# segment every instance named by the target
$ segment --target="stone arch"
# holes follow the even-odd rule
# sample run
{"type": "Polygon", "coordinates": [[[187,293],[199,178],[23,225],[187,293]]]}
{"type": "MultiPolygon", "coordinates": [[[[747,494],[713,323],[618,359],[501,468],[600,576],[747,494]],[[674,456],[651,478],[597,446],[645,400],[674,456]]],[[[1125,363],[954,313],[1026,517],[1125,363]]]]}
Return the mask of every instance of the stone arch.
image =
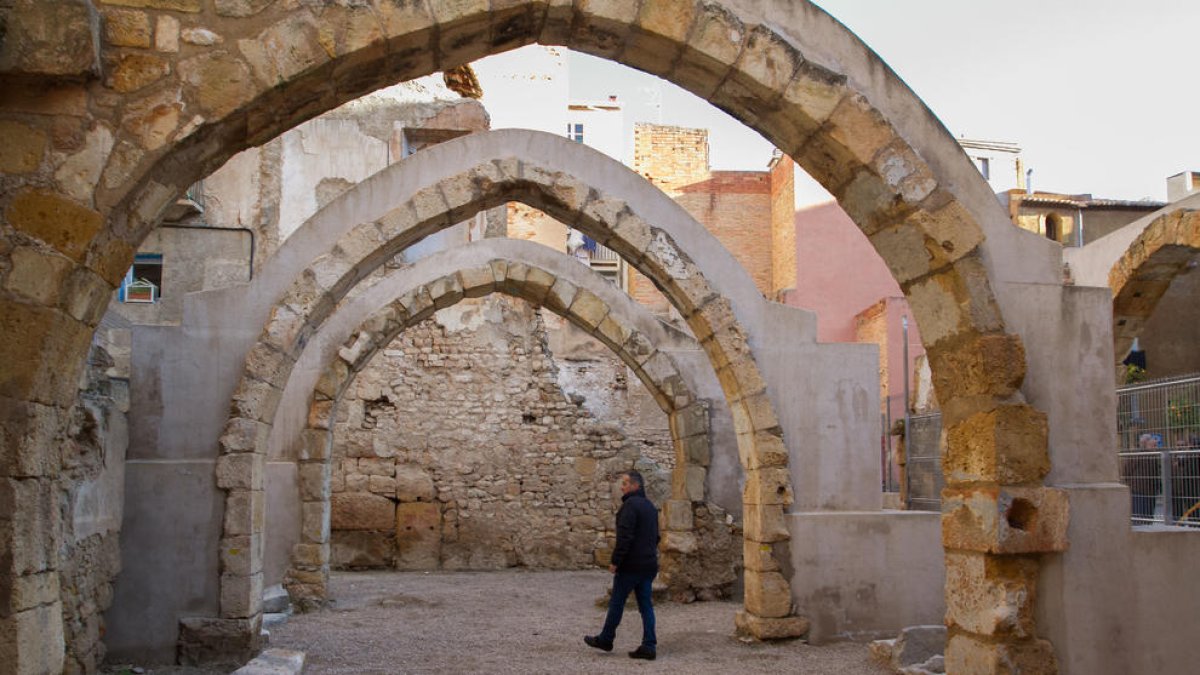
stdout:
{"type": "MultiPolygon", "coordinates": [[[[656,284],[680,312],[709,357],[731,409],[747,485],[743,495],[744,531],[764,559],[761,568],[747,571],[747,622],[779,634],[781,625],[795,626],[788,583],[774,562],[774,548],[789,540],[783,513],[791,498],[786,449],[766,384],[754,360],[738,310],[751,314],[762,309],[763,298],[754,291],[754,298],[727,299],[688,255],[711,256],[724,252],[703,229],[663,195],[628,203],[618,194],[601,193],[569,175],[533,160],[504,155],[442,179],[408,171],[436,183],[419,183],[404,204],[354,228],[300,274],[272,312],[259,341],[247,357],[242,379],[235,391],[217,465],[218,487],[228,490],[223,549],[243,548],[261,528],[262,471],[265,437],[290,373],[306,344],[354,287],[382,264],[419,239],[492,206],[515,199],[534,206],[587,233],[621,255],[656,284]],[[690,247],[677,245],[674,235],[682,236],[690,247]],[[663,229],[650,225],[649,219],[662,220],[663,229]]],[[[545,294],[598,332],[611,308],[593,293],[561,279],[525,278],[534,272],[519,264],[505,270],[505,279],[492,281],[511,288],[523,283],[545,286],[545,294]]],[[[533,132],[494,132],[440,145],[430,150],[462,157],[461,146],[513,137],[526,142],[523,154],[536,154],[538,142],[562,154],[558,162],[567,162],[572,152],[603,165],[600,154],[555,136],[533,132]]],[[[255,582],[261,575],[236,573],[222,575],[222,616],[231,620],[253,619],[258,613],[255,582]]],[[[384,189],[383,174],[406,175],[397,164],[341,198],[313,218],[318,223],[337,218],[338,210],[360,198],[386,204],[397,196],[384,189]]],[[[400,298],[408,315],[420,315],[441,303],[450,304],[463,294],[462,282],[452,278],[422,294],[400,298]]],[[[722,270],[732,277],[746,272],[735,264],[722,270]]]]}
{"type": "MultiPolygon", "coordinates": [[[[98,151],[105,161],[73,188],[57,185],[49,161],[16,181],[2,202],[8,239],[68,265],[53,293],[3,300],[3,325],[23,338],[3,346],[3,361],[29,365],[0,378],[0,394],[14,400],[22,418],[50,420],[61,428],[88,338],[135,248],[173,197],[240,149],[265,141],[288,127],[380,86],[532,42],[562,44],[663,76],[727,110],[774,142],[831,191],[865,232],[900,281],[926,339],[936,387],[951,433],[950,458],[965,468],[949,476],[950,492],[976,504],[986,518],[947,519],[948,563],[960,566],[981,556],[1031,556],[1051,549],[1028,543],[1013,545],[982,526],[1004,514],[1004,499],[967,494],[976,487],[1040,489],[1045,469],[999,470],[1013,452],[1046,456],[1044,415],[1026,406],[1019,391],[1026,363],[1020,339],[1006,332],[993,284],[1004,272],[992,267],[998,256],[1013,254],[1018,244],[993,196],[940,123],[880,60],[847,30],[808,1],[753,0],[744,2],[614,0],[610,2],[417,3],[405,6],[375,0],[347,6],[185,4],[187,22],[214,27],[220,41],[155,56],[105,45],[102,56],[120,66],[119,74],[81,89],[81,95],[38,94],[36,111],[86,115],[108,137],[80,151],[48,132],[52,149],[75,159],[98,151]],[[987,451],[966,441],[979,435],[998,438],[987,451]]],[[[946,620],[958,627],[947,660],[982,651],[992,657],[1049,649],[1022,630],[1017,638],[975,625],[953,607],[946,620]]],[[[15,448],[10,476],[37,471],[43,493],[55,474],[40,469],[45,451],[32,439],[15,448]]],[[[4,113],[42,131],[56,121],[4,113]]],[[[1038,281],[1053,282],[1053,273],[1038,271],[1038,281]]],[[[1030,615],[1031,601],[1018,610],[1030,615]]],[[[1051,250],[1032,247],[1042,257],[1051,250]]]]}
{"type": "Polygon", "coordinates": [[[328,361],[311,392],[301,454],[302,540],[296,547],[286,584],[293,600],[307,605],[324,600],[329,566],[329,537],[324,525],[329,517],[329,484],[334,422],[338,401],[362,368],[406,329],[464,298],[480,298],[495,293],[521,299],[556,313],[591,334],[622,360],[646,387],[669,420],[676,459],[671,482],[671,498],[664,505],[664,575],[668,587],[675,588],[672,573],[696,544],[692,531],[694,509],[705,504],[705,472],[712,456],[709,424],[710,402],[699,397],[695,376],[680,368],[665,343],[670,342],[666,331],[645,309],[576,260],[533,243],[502,239],[477,242],[429,257],[376,283],[358,305],[380,306],[352,332],[336,356],[328,361]],[[588,291],[611,309],[597,325],[588,302],[567,304],[561,291],[569,284],[588,291]],[[411,313],[417,298],[428,295],[433,302],[411,313]],[[510,276],[509,271],[523,265],[527,273],[510,276]],[[381,300],[393,296],[397,297],[384,305],[381,300]]]}
{"type": "Polygon", "coordinates": [[[1108,275],[1108,284],[1113,293],[1114,362],[1119,365],[1128,354],[1136,337],[1173,281],[1178,275],[1188,272],[1200,256],[1200,210],[1180,209],[1159,217],[1149,224],[1114,264],[1108,275]]]}

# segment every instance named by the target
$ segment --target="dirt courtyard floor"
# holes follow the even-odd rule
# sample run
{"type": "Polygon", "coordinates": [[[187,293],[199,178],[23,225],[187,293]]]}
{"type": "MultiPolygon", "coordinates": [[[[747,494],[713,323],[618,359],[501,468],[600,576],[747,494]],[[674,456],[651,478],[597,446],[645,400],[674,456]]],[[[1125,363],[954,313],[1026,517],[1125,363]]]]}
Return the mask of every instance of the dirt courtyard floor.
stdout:
{"type": "Polygon", "coordinates": [[[772,644],[745,643],[732,636],[734,611],[741,605],[729,602],[657,605],[659,655],[655,662],[635,661],[626,656],[640,642],[641,624],[636,609],[627,610],[611,654],[584,646],[582,636],[599,632],[605,612],[594,601],[605,593],[610,575],[601,571],[538,572],[504,571],[471,573],[338,572],[330,579],[334,605],[320,612],[295,616],[285,625],[272,629],[271,646],[306,651],[308,658],[307,674],[474,673],[743,673],[884,674],[890,671],[871,661],[865,644],[845,643],[817,648],[798,641],[772,644]]]}

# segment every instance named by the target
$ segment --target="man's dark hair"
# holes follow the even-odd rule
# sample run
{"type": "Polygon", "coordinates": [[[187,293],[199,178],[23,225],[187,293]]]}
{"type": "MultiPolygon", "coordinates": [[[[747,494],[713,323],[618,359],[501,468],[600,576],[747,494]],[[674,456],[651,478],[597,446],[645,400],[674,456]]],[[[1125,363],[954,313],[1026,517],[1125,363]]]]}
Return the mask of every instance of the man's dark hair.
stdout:
{"type": "Polygon", "coordinates": [[[622,472],[622,475],[628,476],[630,480],[637,484],[639,487],[644,488],[645,484],[644,478],[640,472],[636,470],[629,470],[622,472]]]}

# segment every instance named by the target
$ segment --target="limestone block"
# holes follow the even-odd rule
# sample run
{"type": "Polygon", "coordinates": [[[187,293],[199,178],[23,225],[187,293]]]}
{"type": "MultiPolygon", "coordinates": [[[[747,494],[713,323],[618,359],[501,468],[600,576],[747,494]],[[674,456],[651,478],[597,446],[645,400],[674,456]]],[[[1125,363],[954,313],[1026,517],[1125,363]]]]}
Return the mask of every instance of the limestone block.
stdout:
{"type": "Polygon", "coordinates": [[[788,540],[790,536],[786,523],[784,508],[780,505],[748,505],[743,515],[743,525],[745,538],[752,541],[764,543],[774,543],[788,540]]]}
{"type": "Polygon", "coordinates": [[[433,301],[427,289],[423,286],[402,296],[398,301],[409,316],[408,325],[413,325],[431,316],[434,311],[433,301]]]}
{"type": "Polygon", "coordinates": [[[530,268],[526,277],[521,296],[536,304],[542,304],[547,294],[557,280],[554,275],[540,268],[530,268]]]}
{"type": "Polygon", "coordinates": [[[246,577],[261,572],[263,547],[261,534],[223,537],[220,544],[220,561],[222,574],[242,576],[246,577]]]}
{"type": "MultiPolygon", "coordinates": [[[[921,328],[923,341],[928,345],[935,345],[942,340],[968,330],[985,333],[1002,328],[1002,320],[988,281],[982,262],[977,253],[957,260],[952,266],[906,286],[905,290],[921,328]]],[[[886,259],[890,254],[886,251],[879,251],[886,259]]]]}
{"type": "Polygon", "coordinates": [[[60,596],[60,576],[58,572],[54,570],[15,577],[12,581],[11,596],[4,608],[5,613],[20,612],[34,608],[40,605],[47,605],[58,601],[60,596]]]}
{"type": "Polygon", "coordinates": [[[212,46],[224,43],[224,38],[211,30],[201,27],[192,27],[181,30],[179,37],[186,43],[199,46],[212,46]]]}
{"type": "Polygon", "coordinates": [[[949,428],[947,435],[947,448],[943,461],[943,471],[949,484],[984,482],[1007,484],[1040,482],[1050,470],[1048,448],[1048,427],[1046,415],[1026,404],[1000,406],[992,410],[975,414],[949,428]]]}
{"type": "Polygon", "coordinates": [[[181,80],[202,113],[211,118],[221,118],[245,104],[258,92],[247,63],[228,51],[219,50],[205,53],[179,62],[178,71],[181,80]]]}
{"type": "Polygon", "coordinates": [[[396,510],[395,525],[397,551],[396,558],[396,568],[401,569],[436,569],[439,565],[441,545],[441,535],[442,523],[440,507],[437,503],[413,502],[400,504],[396,510]]]}
{"type": "Polygon", "coordinates": [[[34,172],[40,166],[47,143],[47,136],[43,131],[12,120],[0,120],[0,138],[6,138],[5,144],[0,145],[0,172],[14,174],[34,172]]]}
{"type": "Polygon", "coordinates": [[[305,502],[326,500],[330,499],[331,481],[331,466],[329,462],[305,462],[298,465],[300,499],[305,502]]]}
{"type": "Polygon", "coordinates": [[[396,489],[396,481],[394,477],[371,475],[368,478],[368,491],[390,497],[395,495],[396,489]]]}
{"type": "Polygon", "coordinates": [[[214,7],[218,15],[223,16],[240,18],[245,17],[252,16],[271,4],[275,0],[214,0],[214,7]]]}
{"type": "Polygon", "coordinates": [[[634,67],[661,77],[668,75],[676,57],[686,43],[696,10],[696,3],[692,0],[660,0],[656,2],[643,2],[640,7],[630,35],[627,39],[627,46],[621,60],[634,67]]]}
{"type": "Polygon", "coordinates": [[[90,327],[72,319],[56,310],[31,305],[8,298],[0,298],[0,333],[8,337],[0,343],[0,363],[10,364],[0,376],[0,395],[68,407],[76,395],[81,364],[48,363],[42,366],[44,360],[68,353],[79,354],[85,353],[92,333],[90,327]]]}
{"type": "Polygon", "coordinates": [[[86,325],[96,325],[106,310],[107,305],[104,299],[110,297],[113,287],[108,282],[90,269],[76,268],[68,277],[64,294],[66,300],[64,304],[69,316],[86,325]]]}
{"type": "Polygon", "coordinates": [[[947,551],[945,556],[946,572],[946,623],[970,632],[989,636],[1000,635],[1032,638],[1035,634],[1034,610],[1039,567],[1035,556],[993,556],[984,554],[947,551]]]}
{"type": "MultiPolygon", "coordinates": [[[[708,339],[701,343],[715,368],[719,371],[733,363],[746,359],[753,359],[744,331],[735,323],[716,333],[708,339]]],[[[754,392],[738,391],[730,394],[741,397],[754,392]]]]}
{"type": "Polygon", "coordinates": [[[675,531],[692,531],[694,524],[691,502],[687,500],[667,500],[663,505],[663,517],[666,530],[675,531]]]}
{"type": "Polygon", "coordinates": [[[779,571],[781,568],[776,557],[776,548],[773,544],[753,541],[747,538],[743,538],[743,562],[745,569],[761,572],[768,572],[779,571]]]}
{"type": "Polygon", "coordinates": [[[330,563],[330,559],[331,549],[329,543],[298,543],[293,546],[292,553],[292,561],[295,565],[308,568],[319,568],[330,563]]]}
{"type": "Polygon", "coordinates": [[[991,673],[1020,673],[1024,675],[1055,675],[1059,672],[1053,647],[1049,641],[1037,639],[1002,642],[991,642],[963,633],[951,634],[947,644],[944,664],[946,673],[970,675],[983,675],[991,673]]]}
{"type": "Polygon", "coordinates": [[[304,442],[298,459],[302,461],[323,460],[328,459],[332,452],[332,438],[328,431],[316,429],[306,429],[303,433],[304,442]]]}
{"type": "Polygon", "coordinates": [[[457,0],[453,2],[430,3],[439,28],[438,49],[444,60],[443,65],[457,65],[475,60],[488,54],[487,44],[490,31],[489,0],[457,0]]]}
{"type": "Polygon", "coordinates": [[[711,448],[709,436],[705,435],[696,435],[685,438],[676,442],[679,448],[677,456],[682,458],[688,464],[705,467],[709,465],[711,460],[711,448]]]}
{"type": "Polygon", "coordinates": [[[43,305],[53,306],[58,303],[60,289],[64,288],[66,276],[75,268],[71,261],[61,256],[43,253],[35,249],[26,247],[17,247],[11,253],[11,268],[4,284],[5,288],[43,305]]]}
{"type": "Polygon", "coordinates": [[[747,504],[768,504],[791,505],[793,498],[790,477],[787,467],[767,467],[746,470],[746,480],[743,492],[743,501],[747,504]]]}
{"type": "Polygon", "coordinates": [[[684,471],[685,481],[685,489],[684,493],[689,500],[695,502],[700,502],[705,500],[706,490],[707,468],[700,466],[687,466],[684,471]]]}
{"type": "Polygon", "coordinates": [[[246,372],[257,379],[266,381],[272,375],[285,368],[289,368],[295,361],[287,354],[277,350],[267,343],[257,342],[247,356],[245,368],[246,372]]]}
{"type": "Polygon", "coordinates": [[[576,457],[574,460],[574,466],[577,473],[581,479],[590,479],[595,476],[597,465],[597,461],[591,457],[576,457]]]}
{"type": "Polygon", "coordinates": [[[644,363],[648,358],[652,356],[655,350],[651,342],[645,335],[635,329],[630,335],[625,344],[623,351],[634,360],[638,364],[644,363]]]}
{"type": "Polygon", "coordinates": [[[251,659],[258,651],[262,642],[260,617],[244,619],[188,617],[180,620],[178,651],[179,664],[187,665],[222,663],[239,665],[251,659]]]}
{"type": "Polygon", "coordinates": [[[81,0],[62,0],[54,3],[41,0],[16,0],[4,4],[4,11],[0,12],[0,22],[4,27],[4,39],[0,44],[0,74],[33,77],[80,79],[99,73],[99,38],[100,18],[92,2],[81,0]]]}
{"type": "Polygon", "coordinates": [[[731,361],[717,373],[718,379],[724,391],[731,392],[745,392],[762,391],[767,388],[756,362],[752,358],[741,356],[731,361]]]}
{"type": "MultiPolygon", "coordinates": [[[[927,347],[934,385],[938,398],[949,406],[950,399],[956,396],[992,396],[998,398],[1008,398],[1019,388],[1025,375],[1026,364],[1025,353],[1020,337],[1014,334],[991,333],[971,336],[949,345],[927,347]]],[[[954,416],[951,410],[946,409],[947,426],[953,425],[954,416]]]]}
{"type": "Polygon", "coordinates": [[[453,305],[460,301],[463,297],[463,290],[456,275],[449,275],[451,276],[442,277],[429,284],[429,290],[430,296],[433,300],[435,309],[442,309],[453,305]]]}
{"type": "Polygon", "coordinates": [[[688,438],[694,436],[708,436],[710,430],[709,421],[709,412],[706,406],[697,403],[682,410],[676,411],[669,416],[669,421],[673,437],[679,438],[688,438]]]}
{"type": "Polygon", "coordinates": [[[330,566],[335,569],[380,569],[393,568],[395,561],[395,536],[392,529],[384,532],[370,531],[336,531],[332,533],[332,543],[330,549],[330,566]]]}
{"type": "Polygon", "coordinates": [[[295,13],[286,17],[260,33],[255,38],[239,40],[238,47],[259,81],[265,85],[272,86],[292,79],[302,72],[312,69],[332,58],[320,44],[317,35],[317,29],[305,14],[295,13]]]}
{"type": "Polygon", "coordinates": [[[282,393],[280,389],[276,388],[269,383],[243,377],[234,393],[230,411],[230,415],[256,421],[269,422],[273,417],[282,393]]]}
{"type": "Polygon", "coordinates": [[[793,616],[777,618],[762,617],[744,610],[738,610],[735,615],[735,626],[738,633],[760,640],[775,640],[802,637],[808,633],[810,623],[806,618],[793,616]]]}
{"type": "Polygon", "coordinates": [[[796,128],[794,136],[785,136],[786,140],[795,141],[805,139],[831,116],[848,92],[844,76],[826,69],[811,62],[806,62],[800,66],[784,90],[780,103],[780,109],[796,128]]]}
{"type": "Polygon", "coordinates": [[[104,36],[108,43],[114,46],[148,48],[151,44],[151,33],[149,17],[145,12],[125,9],[111,9],[103,12],[104,26],[104,36]]]}
{"type": "Polygon", "coordinates": [[[248,535],[262,532],[265,520],[265,498],[263,490],[254,490],[236,489],[228,492],[225,502],[224,527],[224,532],[225,537],[243,535],[248,535]]]}
{"type": "Polygon", "coordinates": [[[202,0],[101,0],[104,4],[138,8],[168,10],[189,13],[199,13],[202,8],[202,0]]]}
{"type": "Polygon", "coordinates": [[[712,103],[748,123],[757,124],[760,116],[778,110],[778,100],[789,84],[796,70],[804,60],[799,51],[786,39],[767,26],[759,25],[750,30],[744,48],[729,74],[711,99],[712,103]]]}
{"type": "Polygon", "coordinates": [[[675,531],[665,531],[663,535],[661,546],[663,551],[685,555],[694,553],[699,549],[699,544],[696,536],[693,532],[675,531]]]}
{"type": "Polygon", "coordinates": [[[238,576],[222,573],[220,581],[220,605],[222,617],[229,618],[247,618],[252,617],[261,612],[263,581],[262,574],[258,573],[248,576],[238,576]]]}
{"type": "Polygon", "coordinates": [[[331,522],[332,528],[336,530],[386,530],[394,527],[395,511],[395,504],[389,499],[382,496],[365,492],[347,492],[332,495],[331,500],[332,517],[331,522]]]}
{"type": "Polygon", "coordinates": [[[597,332],[597,337],[604,341],[607,345],[616,350],[621,350],[631,334],[633,329],[618,321],[613,318],[611,313],[601,322],[597,332]]]}
{"type": "Polygon", "coordinates": [[[303,543],[322,544],[329,541],[332,524],[332,504],[336,496],[332,496],[330,501],[302,502],[301,507],[301,539],[303,543]]]}
{"type": "Polygon", "coordinates": [[[331,428],[334,422],[333,418],[336,405],[335,401],[329,400],[320,400],[310,403],[307,422],[307,428],[314,430],[327,430],[331,428]]]}
{"type": "Polygon", "coordinates": [[[780,572],[763,572],[745,569],[745,610],[760,617],[769,618],[780,618],[788,616],[791,612],[792,601],[790,587],[780,572]]]}
{"type": "Polygon", "coordinates": [[[924,232],[915,226],[906,222],[899,224],[883,227],[868,237],[877,250],[888,252],[884,260],[890,270],[899,283],[906,283],[929,273],[935,268],[935,260],[930,251],[932,242],[928,241],[924,232]]]}
{"type": "Polygon", "coordinates": [[[575,300],[576,295],[579,290],[574,284],[562,278],[558,278],[548,292],[545,299],[545,306],[556,313],[565,313],[575,300]]]}
{"type": "Polygon", "coordinates": [[[157,16],[156,26],[154,30],[155,47],[158,52],[175,53],[179,51],[180,27],[179,20],[173,16],[166,14],[157,16]]]}
{"type": "Polygon", "coordinates": [[[860,164],[869,163],[877,153],[892,142],[896,137],[895,130],[883,115],[862,94],[853,94],[843,98],[827,120],[830,138],[847,149],[860,164]]]}
{"type": "Polygon", "coordinates": [[[121,93],[135,92],[165,77],[170,71],[170,64],[165,58],[152,54],[138,52],[113,54],[106,57],[105,69],[106,73],[105,85],[121,93]]]}
{"type": "Polygon", "coordinates": [[[943,490],[942,525],[943,544],[946,548],[1002,554],[1066,551],[1069,514],[1068,494],[1063,490],[1041,487],[981,487],[943,490]]]}
{"type": "Polygon", "coordinates": [[[76,204],[49,190],[34,188],[20,193],[12,200],[6,212],[9,224],[21,231],[46,243],[75,261],[81,262],[87,247],[102,225],[100,213],[76,204]]]}
{"type": "Polygon", "coordinates": [[[487,296],[495,290],[495,281],[491,267],[486,266],[479,268],[470,268],[459,271],[459,280],[464,292],[464,296],[470,298],[477,298],[487,296]]]}
{"type": "Polygon", "coordinates": [[[0,657],[13,674],[63,673],[64,657],[63,619],[61,602],[55,602],[0,617],[0,657]]]}
{"type": "Polygon", "coordinates": [[[400,464],[395,466],[396,496],[401,502],[432,502],[436,496],[436,489],[432,477],[423,469],[418,466],[407,464],[400,464]]]}
{"type": "Polygon", "coordinates": [[[222,454],[216,461],[216,477],[217,487],[227,490],[262,490],[265,467],[265,454],[253,453],[222,454]]]}
{"type": "Polygon", "coordinates": [[[736,62],[747,34],[746,29],[740,20],[729,10],[718,4],[704,4],[698,7],[686,50],[671,76],[671,81],[703,98],[709,98],[730,69],[730,65],[736,62]]]}
{"type": "Polygon", "coordinates": [[[779,423],[774,411],[773,404],[765,390],[752,394],[731,406],[731,412],[738,407],[742,407],[749,419],[752,430],[766,430],[779,427],[779,423]]]}
{"type": "Polygon", "coordinates": [[[618,215],[618,220],[606,245],[626,259],[632,265],[637,266],[637,261],[643,259],[645,252],[650,246],[654,238],[654,231],[650,224],[633,212],[623,211],[618,215]]]}

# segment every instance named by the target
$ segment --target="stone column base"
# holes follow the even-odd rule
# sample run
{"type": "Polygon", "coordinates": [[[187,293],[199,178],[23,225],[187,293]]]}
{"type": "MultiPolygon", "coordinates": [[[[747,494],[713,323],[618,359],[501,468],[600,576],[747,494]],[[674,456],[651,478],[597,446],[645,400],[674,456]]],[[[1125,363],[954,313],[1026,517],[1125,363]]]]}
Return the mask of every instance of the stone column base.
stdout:
{"type": "Polygon", "coordinates": [[[741,636],[745,636],[760,640],[771,640],[788,639],[804,637],[809,629],[810,622],[802,617],[792,616],[780,618],[770,618],[760,617],[743,610],[738,610],[735,616],[736,633],[741,636]]]}
{"type": "Polygon", "coordinates": [[[182,665],[214,665],[239,667],[254,658],[266,645],[267,641],[262,633],[262,623],[260,614],[247,619],[228,619],[197,617],[185,618],[180,621],[180,632],[177,647],[178,662],[182,665]]]}

